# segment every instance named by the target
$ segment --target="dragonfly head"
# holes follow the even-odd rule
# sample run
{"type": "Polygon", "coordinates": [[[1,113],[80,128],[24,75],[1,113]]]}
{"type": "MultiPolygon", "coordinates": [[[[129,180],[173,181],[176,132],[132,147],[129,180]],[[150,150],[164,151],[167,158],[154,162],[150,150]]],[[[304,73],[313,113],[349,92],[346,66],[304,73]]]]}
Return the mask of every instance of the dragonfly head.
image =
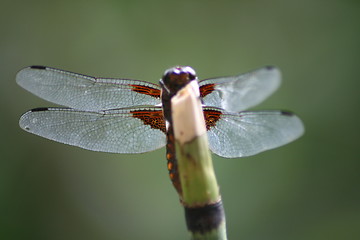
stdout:
{"type": "Polygon", "coordinates": [[[160,83],[163,89],[163,91],[165,91],[169,94],[174,95],[181,89],[185,86],[190,82],[194,80],[197,80],[196,72],[191,67],[187,66],[176,66],[165,71],[161,80],[160,79],[160,83]]]}

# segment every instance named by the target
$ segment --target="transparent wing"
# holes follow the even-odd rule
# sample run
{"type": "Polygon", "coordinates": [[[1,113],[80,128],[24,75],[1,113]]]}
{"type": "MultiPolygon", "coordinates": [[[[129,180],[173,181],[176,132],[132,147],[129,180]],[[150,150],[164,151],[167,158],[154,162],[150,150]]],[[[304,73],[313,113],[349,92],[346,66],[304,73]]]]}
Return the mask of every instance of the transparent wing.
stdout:
{"type": "Polygon", "coordinates": [[[161,108],[155,107],[153,108],[134,108],[96,112],[87,112],[66,108],[44,108],[34,109],[23,114],[19,121],[20,127],[29,132],[51,140],[80,147],[89,150],[116,153],[142,153],[158,149],[165,145],[165,125],[162,116],[161,108]],[[143,119],[147,119],[145,124],[143,119]],[[152,125],[153,122],[158,125],[152,125]]]}
{"type": "Polygon", "coordinates": [[[220,156],[227,158],[232,158],[248,156],[256,154],[260,152],[278,147],[288,143],[296,139],[302,135],[304,131],[303,125],[300,119],[292,113],[279,111],[264,111],[232,113],[222,113],[220,109],[206,108],[205,111],[205,115],[209,112],[215,116],[208,130],[209,143],[211,151],[220,156]]]}
{"type": "Polygon", "coordinates": [[[48,101],[68,107],[89,111],[94,111],[145,105],[156,105],[160,103],[160,88],[158,85],[142,81],[134,80],[97,78],[74,73],[52,68],[39,66],[33,66],[22,69],[17,73],[16,80],[19,85],[30,92],[48,101]]]}
{"type": "Polygon", "coordinates": [[[199,82],[201,95],[203,96],[203,105],[221,108],[229,112],[238,112],[259,104],[261,102],[269,96],[279,87],[281,80],[281,73],[277,68],[269,66],[247,73],[236,76],[224,77],[210,79],[204,80],[199,82]]]}

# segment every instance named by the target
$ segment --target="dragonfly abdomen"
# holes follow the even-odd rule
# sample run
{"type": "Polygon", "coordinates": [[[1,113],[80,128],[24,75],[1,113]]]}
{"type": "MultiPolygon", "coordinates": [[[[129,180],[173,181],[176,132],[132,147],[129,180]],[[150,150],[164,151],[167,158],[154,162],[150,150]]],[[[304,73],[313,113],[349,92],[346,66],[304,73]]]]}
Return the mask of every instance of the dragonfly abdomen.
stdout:
{"type": "Polygon", "coordinates": [[[167,132],[166,156],[167,160],[167,167],[169,172],[169,176],[172,183],[179,195],[181,195],[182,191],[179,175],[178,170],[175,147],[174,133],[172,124],[169,124],[167,132]]]}

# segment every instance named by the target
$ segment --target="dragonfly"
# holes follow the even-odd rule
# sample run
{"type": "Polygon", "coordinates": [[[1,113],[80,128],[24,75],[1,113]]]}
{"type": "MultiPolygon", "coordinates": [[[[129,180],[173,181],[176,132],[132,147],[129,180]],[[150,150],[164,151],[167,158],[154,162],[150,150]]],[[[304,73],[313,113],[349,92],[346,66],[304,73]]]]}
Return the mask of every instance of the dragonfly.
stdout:
{"type": "Polygon", "coordinates": [[[233,76],[210,78],[199,82],[195,70],[188,66],[177,66],[166,70],[158,84],[137,80],[118,78],[98,78],[44,66],[30,66],[19,71],[16,76],[17,83],[26,90],[43,99],[66,107],[55,107],[35,108],[23,114],[19,120],[19,124],[21,128],[33,134],[62,143],[90,150],[103,152],[132,154],[149,152],[166,146],[167,166],[170,178],[177,192],[181,195],[181,186],[177,166],[171,110],[171,99],[185,86],[192,81],[198,81],[200,95],[207,132],[210,150],[215,154],[225,158],[235,158],[249,156],[284,145],[300,137],[304,131],[302,121],[292,112],[279,110],[249,111],[245,110],[258,104],[268,97],[279,87],[281,80],[281,74],[278,68],[270,66],[257,69],[244,74],[233,76]]]}

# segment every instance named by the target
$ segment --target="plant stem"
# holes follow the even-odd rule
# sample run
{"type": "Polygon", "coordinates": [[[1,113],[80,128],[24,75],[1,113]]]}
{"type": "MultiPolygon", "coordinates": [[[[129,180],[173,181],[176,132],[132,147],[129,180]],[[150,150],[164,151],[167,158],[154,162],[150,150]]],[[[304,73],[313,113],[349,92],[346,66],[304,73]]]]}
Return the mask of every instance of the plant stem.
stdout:
{"type": "Polygon", "coordinates": [[[182,190],[181,200],[185,210],[185,215],[188,229],[191,235],[191,239],[198,240],[212,239],[213,240],[227,240],[226,233],[225,216],[220,194],[213,167],[211,156],[208,147],[208,142],[204,118],[202,109],[198,94],[198,89],[197,82],[193,81],[183,89],[172,99],[172,103],[174,131],[176,146],[176,153],[178,164],[178,168],[182,190]]]}

